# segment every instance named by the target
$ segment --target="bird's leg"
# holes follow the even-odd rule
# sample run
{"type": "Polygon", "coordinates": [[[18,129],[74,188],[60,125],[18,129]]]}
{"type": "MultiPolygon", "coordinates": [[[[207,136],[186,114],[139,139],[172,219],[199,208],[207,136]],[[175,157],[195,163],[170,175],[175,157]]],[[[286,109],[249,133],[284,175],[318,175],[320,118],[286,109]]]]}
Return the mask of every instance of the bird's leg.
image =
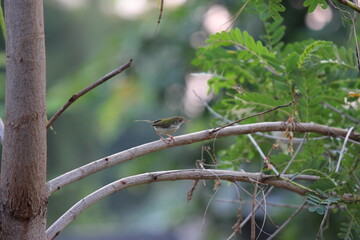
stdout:
{"type": "Polygon", "coordinates": [[[175,140],[173,136],[169,134],[165,134],[170,138],[170,143],[171,141],[175,142],[175,140]]]}
{"type": "Polygon", "coordinates": [[[171,141],[169,141],[165,138],[158,132],[155,132],[161,137],[159,138],[167,144],[170,144],[171,141]]]}

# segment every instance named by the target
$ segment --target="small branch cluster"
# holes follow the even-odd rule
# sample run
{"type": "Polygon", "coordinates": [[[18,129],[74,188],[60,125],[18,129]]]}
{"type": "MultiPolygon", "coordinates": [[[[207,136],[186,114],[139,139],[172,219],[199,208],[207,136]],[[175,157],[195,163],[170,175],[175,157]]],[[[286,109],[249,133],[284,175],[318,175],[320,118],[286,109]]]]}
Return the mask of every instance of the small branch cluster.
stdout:
{"type": "MultiPolygon", "coordinates": [[[[113,182],[88,195],[79,201],[66,212],[55,222],[48,228],[47,233],[48,239],[54,239],[60,232],[62,230],[86,209],[102,199],[116,192],[133,186],[155,182],[183,180],[201,180],[205,179],[220,180],[226,180],[232,182],[239,181],[269,185],[295,192],[301,195],[305,194],[307,191],[275,176],[266,175],[262,173],[250,173],[235,171],[217,170],[188,169],[190,170],[181,170],[163,171],[146,173],[123,178],[113,182]]],[[[295,176],[291,175],[283,175],[283,177],[290,178],[294,178],[297,180],[316,181],[320,177],[308,175],[299,175],[295,176]]]]}

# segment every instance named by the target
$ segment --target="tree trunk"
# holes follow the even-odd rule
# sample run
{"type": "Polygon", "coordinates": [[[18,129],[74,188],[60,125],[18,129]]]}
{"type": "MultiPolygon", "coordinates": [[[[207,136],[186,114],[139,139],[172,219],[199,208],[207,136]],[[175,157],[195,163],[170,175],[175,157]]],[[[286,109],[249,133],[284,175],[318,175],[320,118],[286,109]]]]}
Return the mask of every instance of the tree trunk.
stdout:
{"type": "Polygon", "coordinates": [[[45,185],[46,179],[46,114],[45,93],[46,87],[45,64],[45,48],[43,14],[43,0],[5,0],[5,19],[7,35],[6,48],[7,63],[6,68],[6,93],[5,106],[6,110],[5,125],[5,133],[3,147],[1,171],[0,226],[0,239],[23,240],[45,239],[47,198],[45,185]]]}

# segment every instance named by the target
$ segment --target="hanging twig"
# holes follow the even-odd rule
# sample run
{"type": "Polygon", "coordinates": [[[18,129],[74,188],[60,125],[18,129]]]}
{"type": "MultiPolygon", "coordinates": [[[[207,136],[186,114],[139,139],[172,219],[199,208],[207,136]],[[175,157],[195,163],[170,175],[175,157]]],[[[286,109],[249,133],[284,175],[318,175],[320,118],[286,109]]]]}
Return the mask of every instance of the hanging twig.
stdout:
{"type": "Polygon", "coordinates": [[[255,220],[255,216],[256,200],[258,187],[258,183],[253,184],[255,185],[254,190],[252,202],[251,215],[251,234],[250,238],[251,240],[255,240],[256,235],[255,220]]]}
{"type": "Polygon", "coordinates": [[[293,162],[300,151],[300,150],[306,139],[308,133],[306,132],[303,137],[301,142],[298,147],[291,159],[288,163],[286,167],[283,170],[281,174],[284,174],[288,169],[292,163],[293,162]]]}
{"type": "Polygon", "coordinates": [[[342,159],[345,152],[345,147],[346,145],[350,135],[354,128],[355,127],[351,127],[348,132],[346,136],[341,150],[340,153],[338,161],[335,172],[337,173],[339,170],[340,164],[342,159]]]}
{"type": "Polygon", "coordinates": [[[155,33],[156,33],[158,29],[161,22],[162,15],[163,11],[164,4],[164,0],[160,0],[160,6],[158,19],[156,28],[155,33]]]}
{"type": "Polygon", "coordinates": [[[91,84],[79,92],[75,94],[69,99],[67,103],[62,106],[50,119],[46,127],[48,129],[61,114],[72,104],[79,98],[87,93],[96,87],[100,85],[106,81],[119,74],[125,70],[125,69],[129,68],[133,60],[131,59],[126,62],[126,63],[107,74],[95,82],[91,84]]]}
{"type": "Polygon", "coordinates": [[[4,143],[3,142],[4,134],[4,123],[1,117],[0,118],[0,144],[4,143]]]}

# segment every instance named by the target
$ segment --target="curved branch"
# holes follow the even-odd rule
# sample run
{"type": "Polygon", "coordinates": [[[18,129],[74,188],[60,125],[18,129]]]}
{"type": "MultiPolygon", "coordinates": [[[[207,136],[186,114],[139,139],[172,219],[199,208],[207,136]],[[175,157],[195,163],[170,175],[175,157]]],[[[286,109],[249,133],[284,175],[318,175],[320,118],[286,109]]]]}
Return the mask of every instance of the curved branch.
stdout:
{"type": "Polygon", "coordinates": [[[359,13],[360,13],[360,7],[356,4],[348,0],[337,0],[339,3],[349,7],[359,13]]]}
{"type": "MultiPolygon", "coordinates": [[[[113,182],[95,191],[79,201],[67,211],[55,222],[50,226],[46,232],[48,239],[53,239],[70,223],[85,210],[100,200],[116,192],[137,185],[146,184],[154,182],[168,181],[185,180],[217,179],[225,180],[233,182],[236,181],[265,184],[292,191],[301,195],[305,195],[307,191],[279,178],[279,177],[267,175],[262,173],[249,173],[236,171],[220,170],[184,169],[186,170],[174,170],[153,172],[130,176],[113,182]]],[[[315,181],[320,178],[318,176],[304,175],[297,175],[295,178],[299,180],[315,181]]],[[[286,174],[284,177],[291,178],[295,176],[286,174]]]]}
{"type": "MultiPolygon", "coordinates": [[[[50,195],[64,186],[97,172],[123,162],[157,151],[168,148],[189,144],[196,142],[233,135],[246,134],[257,132],[280,131],[285,131],[290,129],[294,132],[311,132],[334,137],[346,137],[348,130],[341,129],[313,123],[303,123],[293,124],[290,126],[283,122],[263,122],[265,123],[245,124],[246,125],[233,126],[223,129],[215,134],[211,134],[212,129],[174,137],[175,141],[171,144],[167,144],[160,140],[137,146],[92,162],[75,169],[47,182],[48,197],[50,195]]],[[[360,141],[360,134],[353,132],[348,137],[356,141],[360,141]]]]}
{"type": "Polygon", "coordinates": [[[96,87],[100,85],[106,81],[119,74],[125,70],[130,67],[133,60],[131,59],[124,64],[104,76],[95,82],[83,89],[79,92],[75,94],[71,97],[70,98],[67,103],[66,103],[51,117],[47,124],[46,128],[48,129],[59,116],[71,105],[78,99],[96,87]]]}

